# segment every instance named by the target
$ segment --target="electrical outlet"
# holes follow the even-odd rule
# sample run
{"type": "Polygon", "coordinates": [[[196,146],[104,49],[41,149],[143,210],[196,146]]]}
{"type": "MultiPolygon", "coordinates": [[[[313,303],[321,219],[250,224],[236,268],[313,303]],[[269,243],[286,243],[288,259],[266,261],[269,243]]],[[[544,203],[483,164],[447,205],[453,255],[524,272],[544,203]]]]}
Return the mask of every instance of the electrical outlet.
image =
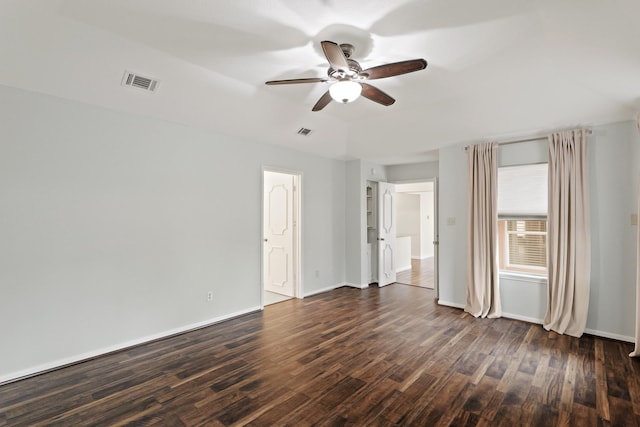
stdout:
{"type": "Polygon", "coordinates": [[[207,301],[212,301],[213,299],[213,292],[211,291],[210,290],[207,294],[207,301]]]}

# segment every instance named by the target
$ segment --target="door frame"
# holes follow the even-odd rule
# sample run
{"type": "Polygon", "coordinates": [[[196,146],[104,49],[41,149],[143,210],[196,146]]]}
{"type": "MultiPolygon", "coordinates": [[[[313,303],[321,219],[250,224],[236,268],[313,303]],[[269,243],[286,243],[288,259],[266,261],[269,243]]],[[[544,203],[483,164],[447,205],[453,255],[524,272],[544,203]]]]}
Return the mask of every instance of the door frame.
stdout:
{"type": "Polygon", "coordinates": [[[418,179],[393,181],[393,184],[401,184],[424,183],[431,182],[433,185],[433,198],[434,212],[433,233],[434,239],[433,243],[434,247],[434,284],[435,298],[439,299],[439,210],[438,177],[436,176],[431,178],[418,179]]]}
{"type": "Polygon", "coordinates": [[[264,310],[264,265],[265,249],[264,238],[265,232],[264,228],[265,216],[264,202],[265,178],[265,172],[270,172],[286,174],[294,176],[293,208],[294,221],[293,242],[293,252],[294,263],[293,267],[294,281],[294,298],[303,299],[302,260],[302,221],[303,217],[302,202],[302,192],[303,176],[302,172],[288,169],[263,165],[261,170],[260,203],[261,208],[260,211],[260,234],[259,238],[260,246],[260,278],[259,282],[260,302],[260,309],[264,310]]]}

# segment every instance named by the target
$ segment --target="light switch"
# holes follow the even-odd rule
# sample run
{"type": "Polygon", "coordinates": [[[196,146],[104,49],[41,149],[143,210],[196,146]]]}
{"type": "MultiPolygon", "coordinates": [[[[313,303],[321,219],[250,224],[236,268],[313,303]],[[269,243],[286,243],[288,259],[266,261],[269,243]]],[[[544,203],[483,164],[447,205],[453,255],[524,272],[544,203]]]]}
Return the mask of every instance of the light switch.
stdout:
{"type": "Polygon", "coordinates": [[[630,219],[631,225],[638,225],[638,214],[631,214],[631,218],[630,219]]]}

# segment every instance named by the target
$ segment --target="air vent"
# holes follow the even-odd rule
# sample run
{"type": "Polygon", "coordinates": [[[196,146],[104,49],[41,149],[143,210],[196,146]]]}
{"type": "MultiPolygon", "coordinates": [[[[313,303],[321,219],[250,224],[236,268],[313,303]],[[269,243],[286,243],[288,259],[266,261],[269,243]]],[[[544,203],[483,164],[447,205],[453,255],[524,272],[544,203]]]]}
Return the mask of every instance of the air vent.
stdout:
{"type": "Polygon", "coordinates": [[[157,89],[159,82],[158,80],[138,74],[126,71],[123,78],[122,83],[123,86],[128,86],[137,88],[142,89],[146,91],[153,92],[157,89]]]}
{"type": "Polygon", "coordinates": [[[300,135],[304,136],[308,136],[311,132],[311,129],[305,128],[303,127],[299,129],[297,133],[300,135]]]}

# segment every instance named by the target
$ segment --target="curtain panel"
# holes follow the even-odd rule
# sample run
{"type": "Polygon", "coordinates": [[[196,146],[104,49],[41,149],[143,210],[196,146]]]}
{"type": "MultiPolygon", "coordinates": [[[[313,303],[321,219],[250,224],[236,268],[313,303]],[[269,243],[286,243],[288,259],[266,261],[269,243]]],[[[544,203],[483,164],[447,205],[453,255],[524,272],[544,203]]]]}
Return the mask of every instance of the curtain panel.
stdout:
{"type": "Polygon", "coordinates": [[[573,130],[551,134],[549,140],[548,269],[548,297],[546,313],[543,324],[544,329],[577,337],[582,335],[586,326],[589,300],[590,280],[590,227],[587,140],[587,130],[573,130]]]}
{"type": "Polygon", "coordinates": [[[468,229],[467,262],[467,299],[465,311],[476,317],[483,317],[496,318],[502,315],[499,287],[497,244],[497,154],[498,144],[494,143],[472,145],[467,148],[468,164],[468,229]]]}
{"type": "MultiPolygon", "coordinates": [[[[634,357],[640,357],[640,227],[638,227],[637,234],[637,254],[636,277],[636,305],[635,328],[635,346],[633,352],[628,355],[634,357]]],[[[639,186],[638,203],[638,207],[637,211],[640,212],[640,188],[639,186]]],[[[640,117],[638,123],[640,130],[640,117]]]]}
{"type": "MultiPolygon", "coordinates": [[[[637,256],[636,274],[636,299],[635,344],[634,351],[628,356],[635,357],[640,356],[640,227],[638,227],[637,234],[637,251],[636,258],[637,256]]],[[[640,133],[640,114],[638,114],[636,123],[638,132],[640,133]]],[[[638,191],[638,206],[637,213],[640,213],[640,185],[638,191]]]]}

